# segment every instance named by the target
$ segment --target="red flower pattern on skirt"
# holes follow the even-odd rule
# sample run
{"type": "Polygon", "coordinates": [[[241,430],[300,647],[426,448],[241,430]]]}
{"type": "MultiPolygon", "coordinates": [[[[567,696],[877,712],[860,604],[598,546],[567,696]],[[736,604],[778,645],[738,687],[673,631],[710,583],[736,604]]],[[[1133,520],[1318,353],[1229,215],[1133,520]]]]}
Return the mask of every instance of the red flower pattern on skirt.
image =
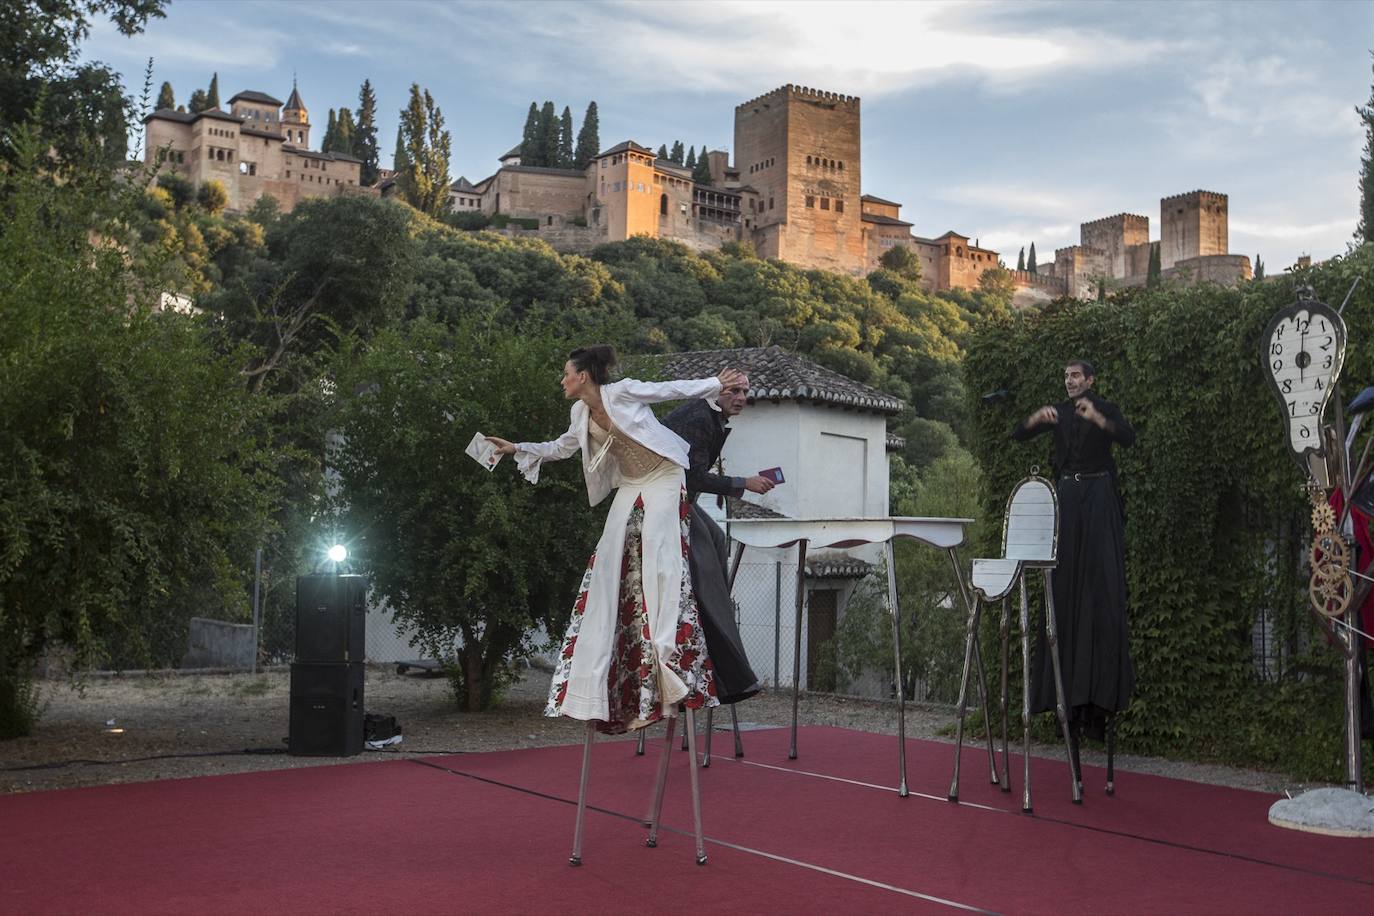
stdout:
{"type": "MultiPolygon", "coordinates": [[[[655,723],[664,717],[654,662],[656,655],[652,640],[643,588],[642,550],[643,502],[637,499],[628,521],[617,604],[617,623],[607,684],[609,719],[598,724],[599,732],[616,734],[655,723]]],[[[683,562],[674,650],[664,663],[689,688],[684,703],[692,710],[717,705],[714,676],[685,562],[683,562]]],[[[552,682],[545,716],[558,716],[567,690],[567,682],[586,604],[594,558],[593,554],[582,582],[552,682]]],[[[679,499],[680,536],[684,557],[689,549],[689,505],[684,488],[679,499]]]]}

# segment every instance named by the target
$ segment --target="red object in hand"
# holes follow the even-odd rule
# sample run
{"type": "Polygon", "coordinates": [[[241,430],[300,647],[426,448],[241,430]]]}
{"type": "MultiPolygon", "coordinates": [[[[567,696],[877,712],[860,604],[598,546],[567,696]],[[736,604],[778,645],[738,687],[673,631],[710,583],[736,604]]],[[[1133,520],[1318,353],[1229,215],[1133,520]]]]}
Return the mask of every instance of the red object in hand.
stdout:
{"type": "Polygon", "coordinates": [[[772,481],[775,485],[784,483],[785,479],[782,471],[779,466],[758,472],[758,475],[772,481]]]}

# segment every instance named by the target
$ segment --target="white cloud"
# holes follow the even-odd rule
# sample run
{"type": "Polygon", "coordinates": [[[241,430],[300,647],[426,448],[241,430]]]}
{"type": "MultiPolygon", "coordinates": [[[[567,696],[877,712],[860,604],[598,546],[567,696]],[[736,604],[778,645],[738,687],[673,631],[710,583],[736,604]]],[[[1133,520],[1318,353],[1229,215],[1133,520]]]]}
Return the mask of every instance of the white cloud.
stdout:
{"type": "Polygon", "coordinates": [[[121,35],[108,19],[97,19],[82,50],[85,58],[105,61],[118,65],[127,72],[141,72],[142,64],[151,56],[159,69],[192,65],[207,71],[232,69],[247,72],[272,70],[276,67],[288,42],[287,35],[261,23],[247,25],[227,19],[216,20],[213,29],[205,29],[202,23],[192,20],[192,28],[179,27],[165,20],[152,20],[145,33],[131,38],[121,35]]]}
{"type": "Polygon", "coordinates": [[[1264,240],[1286,241],[1297,240],[1315,240],[1338,235],[1351,236],[1355,227],[1355,219],[1351,217],[1314,223],[1257,222],[1238,220],[1228,220],[1229,229],[1234,233],[1264,240]]]}

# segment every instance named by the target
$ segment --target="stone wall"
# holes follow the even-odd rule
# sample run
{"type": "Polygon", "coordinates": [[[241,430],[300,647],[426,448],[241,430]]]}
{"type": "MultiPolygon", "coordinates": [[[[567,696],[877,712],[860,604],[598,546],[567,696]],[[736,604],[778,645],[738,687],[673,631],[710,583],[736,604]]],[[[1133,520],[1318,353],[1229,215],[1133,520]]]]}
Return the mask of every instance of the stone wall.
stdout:
{"type": "Polygon", "coordinates": [[[1161,267],[1166,269],[1181,261],[1197,257],[1228,254],[1228,195],[1199,190],[1161,199],[1161,232],[1160,249],[1161,267]]]}
{"type": "Polygon", "coordinates": [[[1123,213],[1081,224],[1080,229],[1080,244],[1085,247],[1099,249],[1106,253],[1108,266],[1108,277],[1127,277],[1137,272],[1135,262],[1139,255],[1139,251],[1143,246],[1148,259],[1149,218],[1134,214],[1123,213]]]}

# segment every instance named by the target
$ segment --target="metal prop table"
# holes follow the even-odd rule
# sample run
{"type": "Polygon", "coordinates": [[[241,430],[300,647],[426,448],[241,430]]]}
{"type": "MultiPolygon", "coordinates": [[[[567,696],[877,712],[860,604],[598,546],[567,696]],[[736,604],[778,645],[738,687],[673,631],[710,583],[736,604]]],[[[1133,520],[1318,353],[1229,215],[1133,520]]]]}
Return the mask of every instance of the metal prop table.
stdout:
{"type": "MultiPolygon", "coordinates": [[[[873,518],[796,518],[730,519],[727,523],[729,536],[737,542],[736,565],[743,547],[778,548],[797,547],[797,584],[794,640],[793,695],[789,759],[797,759],[797,729],[802,621],[806,598],[805,579],[805,561],[808,548],[848,548],[873,543],[883,543],[886,558],[889,607],[892,615],[898,713],[898,758],[900,778],[898,795],[908,797],[905,755],[904,690],[903,686],[898,603],[892,543],[895,538],[907,538],[947,551],[965,610],[969,607],[969,593],[961,570],[956,548],[964,542],[966,528],[974,520],[963,518],[877,517],[873,518]]],[[[989,756],[995,774],[995,760],[989,731],[989,756]]],[[[980,677],[980,690],[986,679],[980,677]]]]}

